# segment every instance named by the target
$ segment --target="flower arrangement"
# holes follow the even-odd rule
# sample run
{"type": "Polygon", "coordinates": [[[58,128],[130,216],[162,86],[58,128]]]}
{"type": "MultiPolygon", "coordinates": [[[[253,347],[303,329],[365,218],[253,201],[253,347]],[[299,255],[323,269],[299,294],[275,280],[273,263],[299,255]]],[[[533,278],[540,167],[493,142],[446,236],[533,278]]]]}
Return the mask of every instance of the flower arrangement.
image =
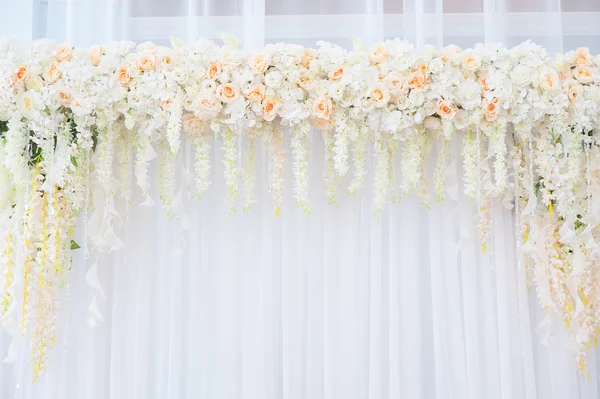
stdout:
{"type": "Polygon", "coordinates": [[[223,46],[204,40],[189,44],[173,39],[171,47],[123,42],[83,50],[41,39],[26,51],[9,40],[0,41],[0,305],[3,326],[12,334],[29,336],[35,379],[45,368],[49,349],[54,343],[58,288],[68,280],[72,250],[80,246],[72,240],[76,216],[87,210],[101,211],[94,234],[87,234],[95,249],[108,250],[119,245],[113,231],[117,199],[130,203],[134,183],[150,203],[150,162],[157,158],[161,202],[173,213],[176,164],[184,139],[193,149],[194,196],[201,197],[211,184],[211,151],[216,142],[221,146],[229,208],[235,212],[241,192],[245,211],[254,203],[255,148],[262,141],[268,152],[269,187],[278,216],[284,188],[291,184],[297,205],[309,215],[309,146],[322,137],[325,155],[326,196],[335,204],[339,179],[353,173],[347,194],[354,195],[366,184],[367,159],[372,158],[375,216],[398,197],[416,193],[426,205],[431,202],[426,161],[430,151],[437,151],[432,183],[436,201],[443,201],[445,172],[453,144],[462,154],[464,192],[478,208],[477,227],[483,252],[487,250],[491,222],[491,203],[500,196],[514,201],[517,239],[530,282],[547,312],[560,315],[578,348],[577,357],[582,373],[585,368],[585,348],[600,336],[600,271],[598,266],[600,209],[600,151],[597,132],[600,125],[600,58],[583,48],[551,58],[542,47],[526,42],[511,49],[495,45],[479,45],[472,49],[428,47],[417,53],[407,41],[390,40],[368,47],[357,41],[352,51],[321,41],[316,49],[288,44],[274,44],[252,54],[239,50],[236,38],[225,37],[223,46]],[[283,181],[285,162],[292,162],[293,182],[283,181]],[[395,176],[400,176],[400,187],[394,187],[395,176]],[[393,160],[400,157],[399,170],[393,160]]]}

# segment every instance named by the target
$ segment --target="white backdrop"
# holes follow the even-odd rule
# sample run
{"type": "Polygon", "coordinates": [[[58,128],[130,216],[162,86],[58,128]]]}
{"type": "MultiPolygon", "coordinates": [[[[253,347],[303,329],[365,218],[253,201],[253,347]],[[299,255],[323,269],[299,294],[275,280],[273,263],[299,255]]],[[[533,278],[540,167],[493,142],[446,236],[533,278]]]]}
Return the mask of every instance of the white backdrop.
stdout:
{"type": "MultiPolygon", "coordinates": [[[[481,256],[474,231],[474,210],[459,190],[461,161],[456,155],[449,173],[447,202],[425,210],[418,198],[405,199],[376,218],[372,216],[370,186],[357,198],[347,198],[341,181],[338,206],[328,206],[322,181],[323,145],[316,133],[311,158],[311,194],[313,214],[307,218],[291,199],[292,170],[286,170],[286,193],[281,216],[276,219],[267,190],[266,155],[258,156],[257,205],[248,213],[227,214],[219,145],[213,150],[213,184],[203,201],[183,199],[181,220],[169,220],[159,205],[151,208],[136,205],[126,214],[119,235],[126,247],[100,259],[97,267],[105,298],[89,286],[85,275],[96,259],[79,249],[72,274],[72,284],[64,290],[59,325],[59,342],[52,353],[50,370],[33,386],[26,347],[16,363],[0,365],[0,398],[136,398],[251,398],[372,399],[395,398],[541,398],[598,398],[600,390],[600,350],[590,350],[588,364],[591,382],[579,375],[561,320],[552,320],[550,346],[539,343],[546,337],[536,331],[544,316],[533,293],[528,295],[522,266],[515,259],[513,217],[500,203],[495,207],[494,239],[488,254],[481,256]],[[104,318],[94,329],[87,324],[93,315],[104,318]],[[95,294],[98,311],[89,311],[95,294]]],[[[267,42],[284,41],[312,45],[318,38],[349,46],[349,35],[371,41],[394,36],[405,37],[416,43],[472,45],[480,41],[500,41],[509,46],[529,38],[556,52],[584,45],[600,53],[600,4],[595,0],[422,0],[321,0],[224,0],[31,1],[0,0],[0,35],[18,36],[25,41],[47,36],[81,46],[118,39],[151,40],[165,44],[171,34],[186,39],[217,36],[221,31],[237,34],[250,49],[267,42]]],[[[7,355],[10,337],[0,332],[0,357],[7,355]]],[[[185,150],[180,171],[190,166],[185,150]]]]}

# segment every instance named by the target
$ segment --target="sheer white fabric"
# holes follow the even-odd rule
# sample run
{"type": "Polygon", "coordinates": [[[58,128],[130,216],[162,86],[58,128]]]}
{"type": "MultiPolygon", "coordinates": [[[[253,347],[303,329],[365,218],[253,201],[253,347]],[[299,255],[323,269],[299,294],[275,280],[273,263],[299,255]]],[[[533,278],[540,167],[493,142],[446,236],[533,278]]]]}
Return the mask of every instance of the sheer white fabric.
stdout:
{"type": "MultiPolygon", "coordinates": [[[[308,217],[295,207],[291,197],[292,175],[288,167],[286,178],[287,190],[280,219],[275,217],[267,190],[265,153],[258,157],[257,203],[250,213],[227,214],[219,145],[214,146],[212,187],[202,201],[183,199],[181,220],[170,220],[158,205],[152,208],[133,206],[119,233],[126,247],[101,258],[98,271],[105,298],[98,298],[98,310],[104,320],[95,328],[89,327],[93,291],[85,277],[94,260],[78,250],[70,286],[65,288],[58,325],[60,339],[52,353],[49,370],[40,381],[32,385],[27,350],[21,346],[18,362],[0,365],[0,398],[220,398],[372,398],[503,398],[599,398],[600,386],[600,351],[591,349],[588,356],[589,381],[578,373],[561,320],[553,320],[548,346],[536,330],[546,315],[526,288],[523,266],[516,261],[512,212],[497,203],[491,251],[481,256],[474,229],[474,209],[460,191],[460,158],[455,153],[447,184],[451,195],[444,204],[425,209],[417,198],[404,199],[377,218],[373,217],[368,186],[356,199],[340,193],[338,206],[328,206],[322,181],[323,146],[316,134],[311,157],[312,216],[308,217]]],[[[421,47],[425,44],[470,46],[486,40],[512,45],[529,38],[555,52],[585,46],[600,54],[600,4],[595,0],[318,0],[144,0],[110,1],[100,0],[24,1],[17,6],[9,0],[0,0],[0,35],[16,36],[26,41],[44,36],[81,46],[121,39],[166,43],[171,35],[191,40],[201,36],[216,39],[220,31],[238,35],[248,50],[276,40],[312,45],[319,39],[350,46],[349,36],[371,41],[403,36],[421,47]]],[[[0,332],[0,357],[5,358],[10,343],[8,335],[0,332]]],[[[180,170],[189,167],[189,152],[184,152],[180,170]]]]}

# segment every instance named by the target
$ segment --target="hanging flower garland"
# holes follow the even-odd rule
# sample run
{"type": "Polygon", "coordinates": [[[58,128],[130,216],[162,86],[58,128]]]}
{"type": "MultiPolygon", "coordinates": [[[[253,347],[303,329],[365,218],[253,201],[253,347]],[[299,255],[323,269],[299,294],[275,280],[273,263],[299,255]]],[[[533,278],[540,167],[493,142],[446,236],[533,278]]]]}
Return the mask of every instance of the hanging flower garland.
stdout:
{"type": "Polygon", "coordinates": [[[225,36],[223,46],[204,40],[189,44],[173,39],[171,47],[123,42],[83,50],[45,40],[36,41],[28,52],[8,40],[0,41],[0,305],[3,326],[12,334],[29,336],[35,380],[46,366],[49,349],[55,342],[55,321],[59,286],[67,280],[72,250],[80,246],[72,239],[76,216],[86,211],[103,210],[101,233],[88,236],[97,249],[107,249],[117,214],[114,202],[121,198],[129,206],[135,183],[150,205],[150,166],[157,159],[159,197],[174,217],[176,165],[185,144],[191,151],[194,183],[189,195],[201,198],[211,184],[213,155],[222,157],[227,202],[232,213],[237,208],[239,194],[243,193],[243,209],[250,210],[254,202],[255,156],[261,141],[268,157],[268,179],[274,212],[279,216],[284,189],[290,186],[297,205],[309,215],[309,167],[323,168],[329,202],[337,202],[339,181],[349,175],[348,194],[355,194],[365,186],[369,159],[373,166],[374,214],[378,214],[399,196],[418,195],[429,205],[427,158],[431,151],[436,158],[432,184],[437,202],[444,200],[445,173],[453,147],[462,155],[464,193],[476,204],[478,233],[484,253],[489,247],[492,201],[502,196],[514,199],[518,248],[522,251],[528,278],[548,314],[559,314],[578,347],[578,364],[585,371],[585,349],[600,336],[600,272],[598,268],[600,208],[600,148],[596,134],[600,123],[600,60],[584,48],[550,58],[543,48],[527,42],[511,49],[495,45],[480,45],[466,51],[454,46],[417,52],[406,41],[390,40],[367,47],[357,41],[352,51],[321,41],[316,50],[288,44],[269,45],[253,54],[240,50],[236,39],[225,36]],[[325,164],[314,166],[310,154],[313,146],[323,144],[325,164]],[[293,181],[285,181],[284,170],[287,162],[292,163],[293,181]]]}

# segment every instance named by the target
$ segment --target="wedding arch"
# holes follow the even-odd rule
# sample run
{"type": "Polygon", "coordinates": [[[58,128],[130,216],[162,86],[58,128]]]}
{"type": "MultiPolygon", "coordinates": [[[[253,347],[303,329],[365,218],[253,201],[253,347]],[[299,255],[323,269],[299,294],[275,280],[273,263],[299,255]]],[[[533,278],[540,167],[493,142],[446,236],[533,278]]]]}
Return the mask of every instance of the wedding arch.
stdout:
{"type": "MultiPolygon", "coordinates": [[[[309,170],[322,167],[327,197],[332,204],[368,189],[373,191],[372,217],[377,218],[382,210],[408,196],[418,196],[425,207],[444,200],[449,154],[453,147],[463,155],[461,185],[465,195],[477,206],[476,224],[481,251],[488,251],[492,223],[491,204],[497,200],[515,208],[515,243],[522,257],[528,283],[547,313],[560,316],[575,345],[578,366],[584,374],[586,349],[600,336],[600,276],[599,263],[600,181],[600,58],[583,48],[552,57],[541,47],[527,41],[513,48],[487,44],[464,50],[456,46],[415,51],[407,41],[387,40],[368,47],[356,40],[352,51],[321,41],[316,49],[290,44],[273,44],[252,53],[239,49],[236,38],[224,36],[222,46],[206,40],[189,43],[173,39],[170,47],[122,42],[84,49],[40,39],[27,50],[7,39],[0,41],[0,285],[2,326],[15,337],[25,335],[29,341],[35,380],[46,367],[49,350],[57,340],[55,319],[60,287],[68,281],[73,251],[80,248],[73,235],[80,214],[89,213],[86,239],[100,253],[123,246],[116,233],[117,203],[131,206],[133,190],[141,190],[147,204],[152,204],[150,169],[156,159],[160,200],[173,218],[178,219],[182,193],[176,190],[177,161],[184,140],[194,148],[192,193],[201,200],[211,184],[211,150],[219,144],[227,190],[225,200],[231,212],[248,210],[254,205],[256,147],[263,145],[268,155],[268,177],[273,213],[280,216],[284,185],[290,187],[297,205],[309,216],[309,170]],[[309,146],[323,146],[325,165],[309,163],[309,146]],[[337,179],[352,176],[346,193],[337,191],[337,179]],[[373,164],[373,187],[366,187],[368,162],[373,164]],[[294,182],[283,182],[285,165],[291,165],[294,182]],[[436,164],[426,163],[430,152],[436,164]],[[429,167],[434,178],[427,180],[429,167]]],[[[93,268],[87,281],[99,290],[93,268]]]]}

